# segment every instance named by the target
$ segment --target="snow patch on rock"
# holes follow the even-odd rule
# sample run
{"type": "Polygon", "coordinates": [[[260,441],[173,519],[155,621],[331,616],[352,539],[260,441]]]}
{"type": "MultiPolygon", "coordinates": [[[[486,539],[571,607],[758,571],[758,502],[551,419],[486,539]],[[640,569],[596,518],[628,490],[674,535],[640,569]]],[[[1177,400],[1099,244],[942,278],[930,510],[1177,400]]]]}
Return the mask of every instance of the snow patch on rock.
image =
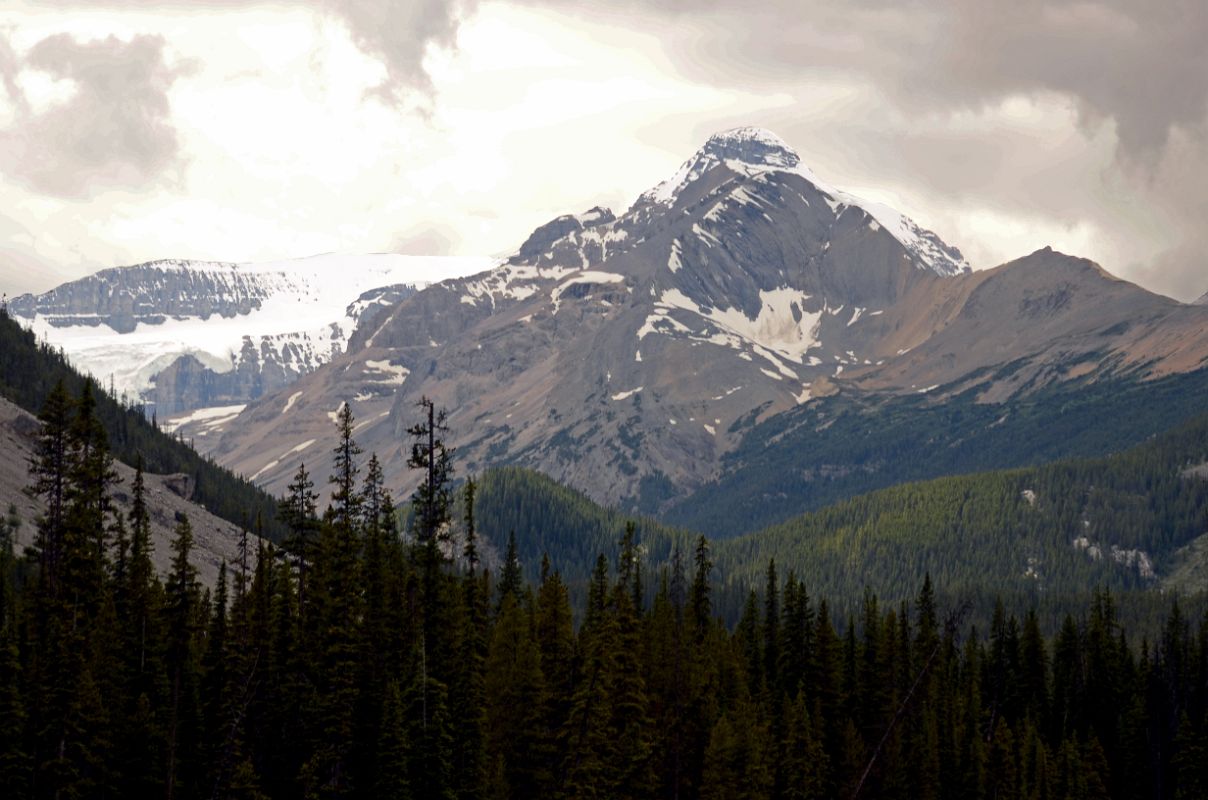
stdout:
{"type": "Polygon", "coordinates": [[[611,398],[614,401],[622,401],[644,390],[642,385],[633,389],[620,392],[612,395],[611,398]]]}

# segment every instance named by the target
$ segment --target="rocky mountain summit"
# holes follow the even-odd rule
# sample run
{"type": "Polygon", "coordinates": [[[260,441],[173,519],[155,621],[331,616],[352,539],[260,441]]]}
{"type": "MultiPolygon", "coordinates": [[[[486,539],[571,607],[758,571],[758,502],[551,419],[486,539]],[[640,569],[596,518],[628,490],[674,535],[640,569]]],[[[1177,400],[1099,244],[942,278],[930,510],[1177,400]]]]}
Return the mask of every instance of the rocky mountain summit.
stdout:
{"type": "Polygon", "coordinates": [[[833,389],[833,379],[846,369],[895,356],[862,333],[904,296],[970,272],[958,250],[896,213],[822,185],[783,141],[763,130],[741,129],[715,135],[668,180],[643,195],[621,216],[600,208],[558,218],[538,228],[511,258],[492,271],[434,286],[399,304],[375,324],[358,326],[344,357],[228,422],[220,443],[205,442],[222,462],[274,488],[282,488],[300,460],[324,451],[338,404],[348,400],[363,423],[357,436],[384,459],[390,479],[403,484],[407,428],[420,395],[448,406],[465,470],[505,460],[528,464],[613,502],[700,482],[753,422],[833,389]]]}

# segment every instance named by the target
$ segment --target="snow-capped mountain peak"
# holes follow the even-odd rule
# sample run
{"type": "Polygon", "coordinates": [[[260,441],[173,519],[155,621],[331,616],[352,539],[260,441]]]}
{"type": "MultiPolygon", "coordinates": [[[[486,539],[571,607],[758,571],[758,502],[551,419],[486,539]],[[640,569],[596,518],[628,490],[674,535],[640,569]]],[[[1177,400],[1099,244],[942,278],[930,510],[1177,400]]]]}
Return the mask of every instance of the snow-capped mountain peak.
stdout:
{"type": "Polygon", "coordinates": [[[787,169],[795,169],[800,163],[800,157],[785,141],[771,131],[756,127],[739,127],[715,134],[707,140],[699,153],[712,155],[722,160],[731,160],[754,166],[763,166],[787,169]]]}
{"type": "Polygon", "coordinates": [[[740,127],[713,134],[694,155],[682,164],[674,175],[641,195],[633,208],[674,207],[687,188],[716,168],[723,166],[740,175],[752,178],[770,173],[789,173],[801,177],[829,198],[828,203],[836,215],[849,207],[858,208],[903,245],[919,266],[945,276],[967,273],[971,268],[958,249],[945,243],[935,234],[889,206],[864,200],[824,182],[802,162],[798,153],[776,134],[758,127],[740,127]]]}
{"type": "Polygon", "coordinates": [[[795,170],[800,167],[800,159],[797,153],[774,133],[758,127],[741,127],[713,134],[693,156],[683,163],[675,175],[642,194],[635,206],[648,204],[673,205],[683,189],[717,166],[724,164],[735,170],[751,174],[768,169],[795,170]]]}

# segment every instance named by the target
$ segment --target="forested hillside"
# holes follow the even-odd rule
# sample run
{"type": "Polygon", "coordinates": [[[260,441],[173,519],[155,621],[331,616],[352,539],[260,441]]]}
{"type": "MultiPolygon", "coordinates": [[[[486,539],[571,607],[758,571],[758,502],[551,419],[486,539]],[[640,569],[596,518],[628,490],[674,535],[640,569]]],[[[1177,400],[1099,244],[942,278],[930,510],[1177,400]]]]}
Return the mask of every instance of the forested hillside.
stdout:
{"type": "Polygon", "coordinates": [[[1088,590],[1097,584],[1115,589],[1154,588],[1180,564],[1180,549],[1208,532],[1208,482],[1196,467],[1208,462],[1208,416],[1202,416],[1151,441],[1108,458],[1066,461],[1035,468],[972,475],[899,486],[849,500],[754,534],[718,544],[718,563],[727,580],[751,582],[769,558],[794,571],[819,593],[850,598],[868,586],[895,600],[908,596],[928,571],[945,590],[1022,593],[1034,596],[1088,590]]]}
{"type": "MultiPolygon", "coordinates": [[[[266,536],[275,537],[282,531],[275,519],[276,504],[274,499],[251,483],[236,476],[195,452],[187,443],[176,440],[161,431],[147,419],[140,408],[98,390],[96,394],[95,414],[107,432],[109,446],[116,457],[133,467],[140,456],[146,471],[159,474],[186,473],[194,479],[193,499],[214,514],[236,524],[251,524],[258,519],[266,536]]],[[[53,387],[61,381],[70,397],[81,397],[87,378],[75,370],[60,352],[38,342],[32,332],[23,328],[4,311],[0,309],[0,394],[32,413],[38,413],[53,387]]]]}
{"type": "Polygon", "coordinates": [[[1056,385],[1000,403],[979,403],[973,391],[936,403],[930,393],[887,399],[847,392],[812,402],[755,426],[736,450],[724,459],[721,477],[659,515],[663,520],[721,538],[747,533],[855,496],[901,483],[951,475],[1043,464],[1060,459],[1101,456],[1127,449],[1203,413],[1208,392],[1208,369],[1150,381],[1116,378],[1056,385]]]}
{"type": "MultiPolygon", "coordinates": [[[[1195,466],[1208,463],[1208,416],[1202,416],[1143,444],[1106,458],[1069,460],[1034,468],[989,472],[902,485],[847,500],[752,534],[716,543],[718,611],[730,622],[738,619],[749,588],[762,582],[762,569],[772,558],[846,613],[858,607],[866,586],[894,602],[910,597],[926,574],[932,574],[945,597],[973,599],[975,618],[988,620],[995,595],[1001,595],[1016,612],[1037,603],[1045,631],[1054,630],[1065,610],[1079,606],[1097,585],[1130,594],[1126,610],[1138,623],[1152,616],[1154,599],[1146,596],[1164,587],[1195,593],[1207,588],[1193,576],[1203,573],[1203,535],[1208,533],[1208,478],[1195,466]]],[[[480,481],[478,521],[482,534],[498,553],[504,553],[509,532],[515,532],[518,556],[528,576],[536,578],[539,560],[546,552],[574,591],[585,591],[593,552],[614,556],[626,518],[534,472],[511,468],[486,472],[480,481]]],[[[635,521],[648,563],[666,565],[677,542],[683,550],[694,535],[644,518],[635,521]]]]}
{"type": "Polygon", "coordinates": [[[658,565],[669,563],[675,546],[688,551],[697,537],[694,533],[669,527],[648,518],[636,518],[599,506],[584,495],[566,487],[535,471],[512,467],[490,469],[478,479],[475,506],[479,534],[499,557],[505,555],[510,535],[515,534],[516,555],[525,579],[539,581],[541,560],[547,555],[568,584],[574,599],[583,600],[597,555],[603,553],[611,561],[616,559],[620,541],[628,525],[634,526],[646,563],[658,565]]]}
{"type": "Polygon", "coordinates": [[[634,526],[622,532],[615,560],[596,558],[579,626],[560,572],[545,562],[538,583],[526,581],[514,552],[492,573],[480,564],[474,483],[464,486],[462,518],[454,520],[448,453],[438,444],[413,450],[411,464],[429,476],[412,500],[412,529],[402,537],[375,458],[364,459],[352,436],[355,421],[345,405],[332,458],[331,509],[317,518],[313,481],[300,469],[281,510],[291,532],[281,550],[266,544],[204,593],[187,561],[193,538],[186,518],[177,526],[172,573],[162,583],[149,568],[138,514],[127,530],[106,525],[104,480],[90,465],[104,465],[101,433],[57,472],[52,414],[46,413],[36,491],[65,490],[64,514],[44,520],[37,549],[18,560],[6,539],[0,545],[0,781],[7,797],[476,798],[800,798],[1203,797],[1208,788],[1208,618],[1192,620],[1173,601],[1155,639],[1144,643],[1120,624],[1111,594],[1097,591],[1048,639],[1035,616],[997,610],[987,630],[969,627],[965,608],[944,603],[927,576],[903,603],[884,603],[867,590],[852,623],[839,625],[819,588],[767,563],[736,627],[717,618],[713,553],[703,537],[661,566],[651,565],[634,526]],[[461,532],[452,554],[451,526],[461,532]]]}
{"type": "MultiPolygon", "coordinates": [[[[57,383],[40,409],[42,426],[30,488],[48,503],[35,546],[18,558],[6,523],[0,526],[0,783],[8,797],[477,798],[795,798],[1202,797],[1208,790],[1208,626],[1202,596],[1176,600],[1153,591],[1208,527],[1208,416],[1112,457],[912,483],[847,500],[766,530],[711,545],[704,537],[609,511],[535,473],[506,468],[458,485],[437,415],[409,429],[416,441],[408,464],[426,477],[400,516],[377,461],[357,447],[352,410],[342,405],[329,469],[330,508],[320,516],[313,478],[300,468],[280,504],[281,548],[265,543],[226,567],[212,592],[201,587],[189,559],[194,537],[187,516],[178,521],[170,573],[162,579],[150,567],[140,481],[129,520],[112,514],[109,442],[183,449],[112,399],[72,401],[57,383]]],[[[6,373],[57,359],[17,330],[16,347],[0,349],[6,373]]]]}

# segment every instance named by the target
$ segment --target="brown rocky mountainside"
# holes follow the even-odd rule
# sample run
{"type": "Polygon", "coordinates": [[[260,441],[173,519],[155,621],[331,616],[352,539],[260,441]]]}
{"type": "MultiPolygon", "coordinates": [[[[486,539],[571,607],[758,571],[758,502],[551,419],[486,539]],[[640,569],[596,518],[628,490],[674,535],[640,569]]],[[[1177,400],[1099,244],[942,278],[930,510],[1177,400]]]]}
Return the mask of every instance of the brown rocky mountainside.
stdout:
{"type": "MultiPolygon", "coordinates": [[[[178,514],[187,514],[196,539],[192,561],[203,584],[212,586],[216,581],[220,562],[237,562],[240,531],[236,526],[211,514],[188,499],[192,489],[189,477],[184,475],[168,476],[146,474],[145,479],[151,519],[153,551],[152,557],[156,567],[162,574],[167,572],[171,559],[171,544],[178,514]]],[[[6,513],[10,504],[14,504],[22,521],[15,543],[17,552],[33,543],[36,532],[36,520],[45,507],[40,498],[32,498],[23,491],[30,481],[27,465],[33,451],[39,424],[36,418],[5,399],[0,398],[0,513],[6,513]]],[[[118,508],[125,514],[130,510],[130,487],[133,482],[134,470],[121,462],[114,463],[121,481],[113,491],[118,508]]]]}
{"type": "Polygon", "coordinates": [[[1045,249],[996,268],[973,273],[938,286],[933,294],[910,297],[880,318],[882,341],[901,337],[903,354],[881,366],[854,370],[850,381],[869,391],[928,390],[936,386],[951,394],[978,386],[983,401],[996,401],[1058,381],[1096,374],[1135,374],[1146,379],[1208,367],[1208,310],[1160,296],[1112,276],[1092,262],[1045,249]]]}

